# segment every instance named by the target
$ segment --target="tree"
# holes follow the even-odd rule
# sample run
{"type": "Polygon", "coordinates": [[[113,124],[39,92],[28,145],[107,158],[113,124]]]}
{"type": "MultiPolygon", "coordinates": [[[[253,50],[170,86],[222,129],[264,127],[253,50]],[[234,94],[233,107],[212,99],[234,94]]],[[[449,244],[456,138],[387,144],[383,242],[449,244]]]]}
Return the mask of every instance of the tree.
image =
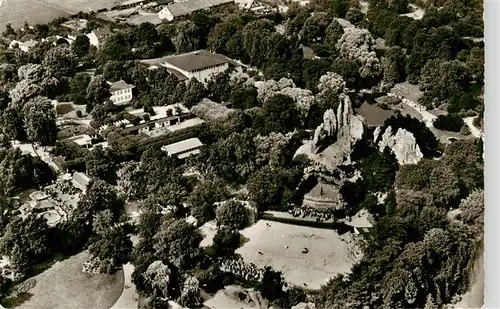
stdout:
{"type": "Polygon", "coordinates": [[[89,38],[85,35],[78,35],[72,43],[71,45],[71,49],[72,51],[76,56],[80,58],[85,56],[89,53],[90,42],[89,38]]]}
{"type": "Polygon", "coordinates": [[[202,305],[203,299],[200,294],[199,281],[194,276],[190,276],[185,279],[182,289],[181,294],[179,301],[182,306],[190,307],[194,307],[202,305]]]}
{"type": "Polygon", "coordinates": [[[169,266],[165,264],[160,260],[156,260],[148,266],[146,271],[142,275],[146,283],[151,286],[152,290],[157,292],[154,294],[160,295],[166,298],[172,294],[172,289],[175,287],[173,278],[173,272],[169,266]]]}
{"type": "Polygon", "coordinates": [[[70,90],[74,100],[75,100],[76,97],[80,97],[85,98],[87,91],[88,86],[91,80],[91,77],[87,74],[78,74],[71,78],[69,82],[70,90]]]}
{"type": "Polygon", "coordinates": [[[419,87],[427,92],[425,93],[442,101],[447,100],[457,93],[459,93],[465,89],[468,89],[469,83],[469,78],[466,65],[457,60],[449,61],[429,60],[422,69],[419,87]]]}
{"type": "Polygon", "coordinates": [[[141,163],[132,161],[124,163],[117,173],[117,180],[118,188],[120,195],[129,200],[136,200],[144,198],[146,194],[146,187],[147,183],[146,176],[141,167],[141,163]]]}
{"type": "Polygon", "coordinates": [[[22,79],[16,85],[9,93],[12,100],[10,105],[13,107],[21,107],[32,98],[42,95],[43,91],[41,87],[30,80],[22,79]]]}
{"type": "Polygon", "coordinates": [[[362,176],[369,192],[385,192],[392,188],[395,178],[395,174],[398,168],[397,161],[394,155],[389,152],[387,147],[383,153],[376,150],[372,152],[369,156],[363,159],[360,167],[362,176]]]}
{"type": "Polygon", "coordinates": [[[187,86],[187,90],[184,95],[183,102],[186,107],[189,108],[199,103],[205,96],[205,88],[196,78],[192,78],[189,82],[187,86]]]}
{"type": "Polygon", "coordinates": [[[224,21],[216,24],[210,32],[208,36],[207,43],[209,49],[214,51],[218,53],[226,55],[230,57],[237,57],[242,55],[243,51],[241,47],[241,32],[245,24],[239,15],[233,16],[232,15],[227,17],[224,21]]]}
{"type": "Polygon", "coordinates": [[[363,20],[364,18],[364,16],[360,9],[355,7],[350,7],[345,17],[346,19],[347,20],[353,24],[357,24],[363,20]]]}
{"type": "Polygon", "coordinates": [[[24,111],[24,120],[26,127],[27,138],[32,142],[40,143],[42,145],[55,145],[57,129],[55,115],[51,102],[45,97],[35,97],[26,103],[23,109],[24,111]]]}
{"type": "Polygon", "coordinates": [[[248,221],[247,211],[245,207],[241,202],[230,200],[219,205],[216,210],[216,217],[217,225],[220,226],[227,227],[231,229],[240,229],[244,228],[248,221]]]}
{"type": "Polygon", "coordinates": [[[446,165],[450,167],[459,178],[465,187],[466,191],[471,192],[475,189],[483,188],[484,184],[484,175],[483,150],[477,147],[480,146],[481,140],[459,140],[447,146],[444,152],[444,160],[446,165]]]}
{"type": "Polygon", "coordinates": [[[149,22],[141,23],[141,24],[133,29],[133,35],[135,40],[134,45],[137,49],[136,53],[139,54],[141,59],[154,57],[156,53],[156,45],[159,41],[160,37],[158,32],[155,26],[149,22]]]}
{"type": "Polygon", "coordinates": [[[215,256],[231,256],[234,252],[240,245],[240,232],[227,228],[219,228],[214,236],[212,248],[214,249],[215,256]]]}
{"type": "Polygon", "coordinates": [[[114,33],[108,37],[99,49],[98,54],[98,58],[101,64],[103,64],[110,60],[126,60],[130,59],[132,54],[131,49],[123,33],[114,33]]]}
{"type": "Polygon", "coordinates": [[[266,136],[257,135],[254,139],[255,146],[256,150],[256,156],[255,160],[257,165],[260,166],[270,165],[272,167],[280,167],[285,165],[289,158],[288,153],[288,149],[290,142],[290,134],[284,135],[280,133],[275,133],[273,132],[266,136]]]}
{"type": "Polygon", "coordinates": [[[256,204],[259,210],[273,209],[277,210],[285,208],[290,204],[294,202],[296,188],[302,176],[302,171],[299,167],[289,168],[276,168],[274,169],[267,166],[253,173],[247,183],[249,199],[256,204]]]}
{"type": "Polygon", "coordinates": [[[230,96],[230,100],[233,108],[243,109],[247,109],[258,106],[260,105],[257,99],[257,89],[243,86],[241,86],[233,89],[230,96]]]}
{"type": "Polygon", "coordinates": [[[264,271],[260,289],[263,297],[271,301],[281,298],[284,292],[283,291],[284,279],[280,271],[274,271],[271,267],[267,266],[264,271]]]}
{"type": "Polygon", "coordinates": [[[181,21],[176,24],[176,35],[172,40],[175,46],[176,51],[180,53],[184,53],[193,51],[199,49],[200,39],[198,34],[200,29],[196,26],[194,22],[190,21],[181,21]]]}
{"type": "Polygon", "coordinates": [[[86,99],[88,103],[88,111],[90,112],[95,105],[101,104],[110,97],[109,87],[110,87],[102,75],[97,75],[92,78],[87,88],[86,95],[86,99]]]}
{"type": "Polygon", "coordinates": [[[312,2],[312,4],[316,11],[328,12],[332,17],[344,18],[345,17],[349,7],[349,0],[316,0],[312,2]]]}
{"type": "Polygon", "coordinates": [[[26,268],[30,268],[30,265],[40,262],[49,257],[52,250],[49,235],[49,228],[46,223],[46,219],[33,215],[31,215],[24,219],[17,217],[15,218],[7,225],[6,230],[0,242],[0,249],[3,255],[6,255],[14,259],[15,263],[20,263],[19,267],[26,268]],[[21,259],[23,258],[27,259],[24,261],[21,259]]]}
{"type": "Polygon", "coordinates": [[[26,131],[24,125],[24,120],[21,112],[16,109],[10,107],[0,112],[0,121],[2,132],[8,139],[13,140],[19,140],[23,141],[27,139],[26,135],[26,131]]]}
{"type": "Polygon", "coordinates": [[[331,20],[326,12],[317,12],[309,17],[308,17],[303,26],[299,34],[300,38],[303,43],[308,45],[314,43],[321,43],[324,39],[327,27],[331,24],[331,20]]]}
{"type": "Polygon", "coordinates": [[[70,48],[64,45],[60,45],[53,48],[48,51],[43,59],[42,64],[45,70],[45,75],[50,77],[54,77],[58,79],[65,77],[69,77],[73,76],[76,72],[77,64],[77,58],[72,52],[70,48]]]}
{"type": "Polygon", "coordinates": [[[446,115],[442,115],[438,116],[438,118],[434,120],[433,124],[435,128],[442,130],[450,131],[455,132],[460,132],[461,129],[465,124],[462,118],[459,116],[455,114],[450,114],[446,115]]]}
{"type": "Polygon", "coordinates": [[[101,211],[96,214],[93,221],[93,231],[97,234],[101,236],[102,236],[106,235],[107,231],[112,227],[114,223],[114,220],[113,213],[108,209],[101,211]]]}
{"type": "Polygon", "coordinates": [[[391,87],[396,83],[402,82],[405,78],[405,56],[402,50],[399,46],[395,46],[390,48],[386,53],[382,61],[383,73],[383,81],[391,87]]]}
{"type": "Polygon", "coordinates": [[[133,247],[132,243],[123,226],[119,227],[113,228],[108,228],[100,238],[89,246],[89,251],[93,256],[97,257],[102,261],[107,260],[111,260],[111,267],[113,268],[125,264],[129,261],[131,252],[133,247]]]}
{"type": "Polygon", "coordinates": [[[264,114],[264,125],[267,127],[262,127],[261,129],[263,133],[277,132],[286,133],[294,130],[300,123],[300,119],[294,102],[291,97],[281,94],[276,94],[264,102],[263,106],[264,114]]]}
{"type": "Polygon", "coordinates": [[[338,41],[342,36],[344,34],[344,30],[337,20],[334,19],[328,26],[325,31],[325,37],[324,41],[325,43],[329,48],[330,52],[332,52],[336,50],[336,45],[338,41]]]}
{"type": "Polygon", "coordinates": [[[189,269],[198,253],[199,247],[202,237],[198,229],[188,223],[183,219],[170,219],[163,222],[158,232],[154,237],[153,241],[153,245],[157,256],[181,269],[189,269]]]}
{"type": "Polygon", "coordinates": [[[110,209],[116,219],[122,210],[123,202],[117,198],[117,194],[114,188],[103,180],[97,179],[93,179],[82,199],[78,203],[78,207],[74,215],[74,219],[82,219],[87,226],[92,226],[93,218],[94,214],[107,209],[110,209]]]}
{"type": "Polygon", "coordinates": [[[269,46],[267,43],[269,39],[275,31],[273,22],[267,19],[259,19],[246,24],[241,32],[242,40],[242,45],[243,49],[248,56],[250,65],[260,65],[263,63],[267,56],[266,54],[269,46]]]}
{"type": "Polygon", "coordinates": [[[359,73],[362,78],[371,77],[376,77],[379,75],[380,67],[379,60],[376,55],[375,51],[376,43],[369,31],[365,29],[356,28],[352,29],[346,29],[336,46],[343,58],[354,60],[359,66],[359,73]]]}
{"type": "Polygon", "coordinates": [[[114,173],[114,164],[111,157],[109,153],[101,147],[96,147],[96,148],[88,152],[85,158],[86,166],[87,173],[91,176],[99,178],[106,180],[113,179],[114,173]]]}
{"type": "Polygon", "coordinates": [[[208,221],[215,219],[215,210],[214,203],[219,202],[226,199],[229,194],[226,189],[223,182],[216,179],[212,181],[207,181],[195,187],[195,188],[189,197],[188,202],[191,206],[191,213],[198,221],[200,225],[208,221]]]}

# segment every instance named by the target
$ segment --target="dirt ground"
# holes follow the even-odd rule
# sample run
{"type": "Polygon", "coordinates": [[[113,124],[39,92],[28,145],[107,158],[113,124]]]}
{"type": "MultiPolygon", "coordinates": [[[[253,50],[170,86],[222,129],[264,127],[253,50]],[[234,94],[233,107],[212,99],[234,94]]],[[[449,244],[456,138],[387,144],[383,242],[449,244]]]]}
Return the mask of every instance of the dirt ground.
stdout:
{"type": "Polygon", "coordinates": [[[242,231],[243,236],[250,240],[235,252],[241,255],[246,262],[251,262],[259,267],[270,266],[277,270],[282,271],[286,280],[291,284],[313,289],[318,289],[336,274],[349,272],[354,262],[349,255],[348,246],[335,231],[286,224],[264,220],[260,220],[254,225],[242,231]],[[308,253],[301,253],[304,248],[308,249],[308,253]]]}
{"type": "Polygon", "coordinates": [[[121,294],[124,286],[124,277],[122,269],[112,276],[104,275],[90,276],[82,272],[82,264],[87,260],[89,255],[86,251],[62,261],[55,263],[51,268],[40,274],[34,277],[36,284],[29,292],[32,296],[25,302],[17,307],[17,309],[65,309],[69,308],[76,309],[108,309],[117,301],[121,294]]]}

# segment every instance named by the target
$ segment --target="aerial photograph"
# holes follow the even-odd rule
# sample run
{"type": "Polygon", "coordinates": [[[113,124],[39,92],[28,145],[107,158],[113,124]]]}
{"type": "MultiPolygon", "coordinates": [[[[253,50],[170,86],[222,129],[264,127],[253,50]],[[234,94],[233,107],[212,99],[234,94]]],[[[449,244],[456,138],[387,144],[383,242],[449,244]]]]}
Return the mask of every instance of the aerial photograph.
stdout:
{"type": "Polygon", "coordinates": [[[480,0],[0,0],[0,309],[480,309],[484,303],[484,60],[484,2],[480,0]]]}

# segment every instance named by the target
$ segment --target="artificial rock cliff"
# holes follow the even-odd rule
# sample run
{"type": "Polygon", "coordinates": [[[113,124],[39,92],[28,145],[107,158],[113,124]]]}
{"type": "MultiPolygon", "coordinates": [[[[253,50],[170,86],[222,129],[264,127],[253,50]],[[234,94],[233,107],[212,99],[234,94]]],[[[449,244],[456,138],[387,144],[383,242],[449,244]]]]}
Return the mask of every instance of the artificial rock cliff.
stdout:
{"type": "MultiPolygon", "coordinates": [[[[382,135],[378,143],[379,149],[382,153],[386,147],[389,147],[395,155],[397,160],[400,165],[411,164],[416,164],[424,157],[412,133],[404,129],[399,128],[395,135],[392,133],[392,127],[389,126],[382,135]]],[[[375,141],[378,136],[381,130],[376,130],[376,134],[375,141]]]]}

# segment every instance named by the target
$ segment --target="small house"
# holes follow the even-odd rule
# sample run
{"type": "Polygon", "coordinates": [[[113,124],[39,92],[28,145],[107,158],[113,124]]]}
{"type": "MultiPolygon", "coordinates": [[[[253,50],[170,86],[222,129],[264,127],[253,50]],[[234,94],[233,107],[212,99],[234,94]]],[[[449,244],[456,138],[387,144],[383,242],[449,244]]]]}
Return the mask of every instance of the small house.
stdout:
{"type": "Polygon", "coordinates": [[[73,175],[72,179],[71,181],[74,187],[80,190],[84,193],[85,193],[87,188],[91,181],[91,177],[90,179],[86,174],[79,172],[75,172],[73,175]]]}
{"type": "Polygon", "coordinates": [[[195,155],[200,153],[200,149],[203,145],[198,138],[191,138],[179,142],[167,145],[161,147],[161,150],[166,152],[170,157],[175,156],[179,159],[184,159],[191,155],[195,155]]]}
{"type": "Polygon", "coordinates": [[[86,34],[86,35],[89,39],[91,45],[95,46],[98,49],[111,34],[111,31],[107,28],[99,28],[91,31],[90,33],[86,34]]]}

